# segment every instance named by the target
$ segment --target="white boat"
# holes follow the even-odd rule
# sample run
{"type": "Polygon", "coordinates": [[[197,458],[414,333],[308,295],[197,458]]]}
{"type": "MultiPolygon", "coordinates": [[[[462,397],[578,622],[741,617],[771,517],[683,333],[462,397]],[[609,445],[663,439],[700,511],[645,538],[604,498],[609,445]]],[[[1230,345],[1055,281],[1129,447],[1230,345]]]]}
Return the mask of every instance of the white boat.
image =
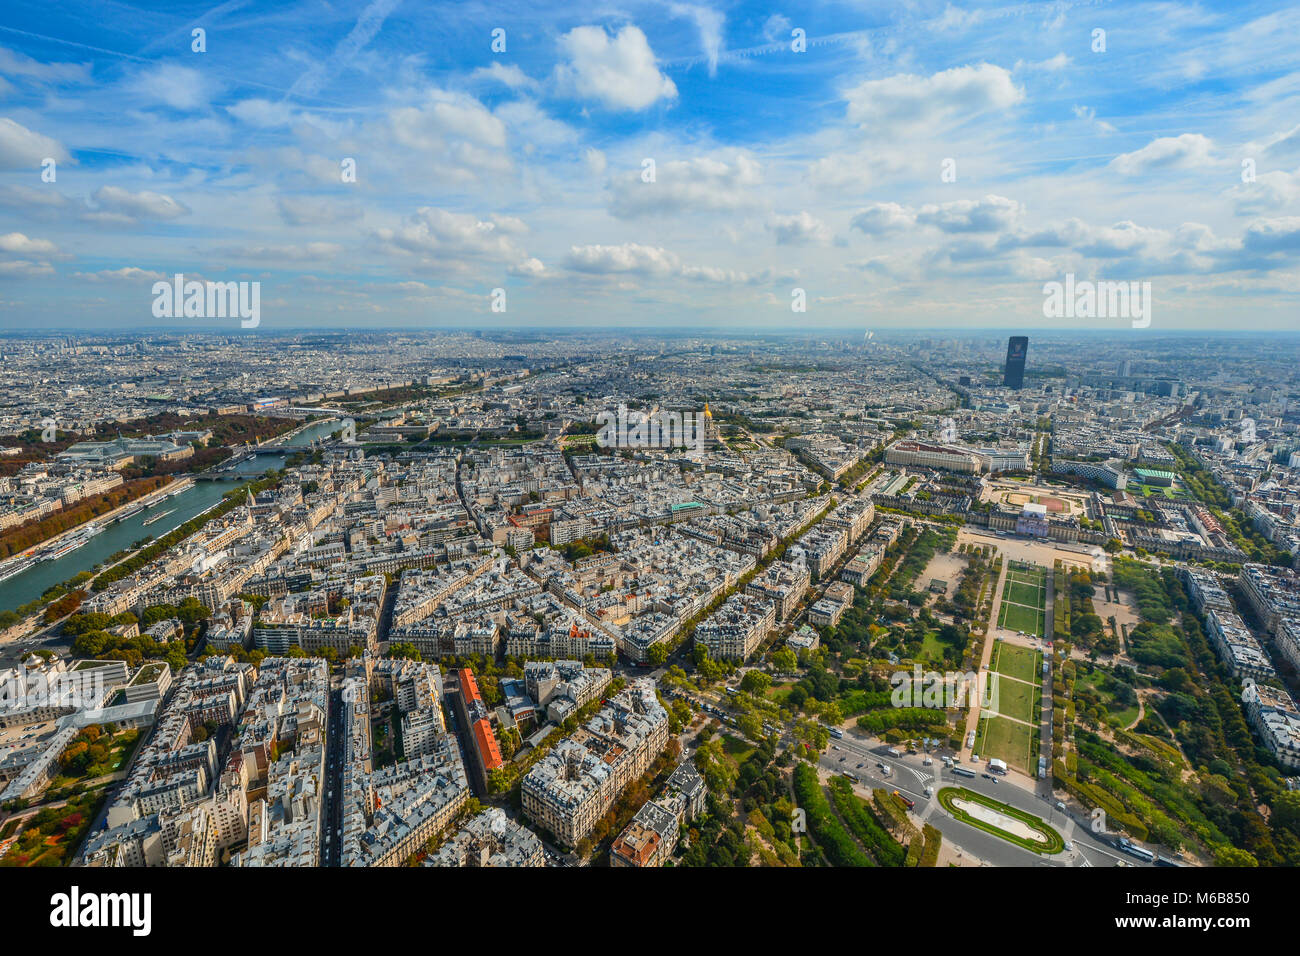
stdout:
{"type": "Polygon", "coordinates": [[[36,564],[36,560],[24,558],[17,561],[13,561],[4,565],[0,565],[0,582],[7,580],[20,574],[31,568],[36,564]]]}
{"type": "Polygon", "coordinates": [[[113,520],[120,523],[121,522],[129,519],[139,514],[145,510],[145,505],[140,505],[116,516],[113,520]]]}

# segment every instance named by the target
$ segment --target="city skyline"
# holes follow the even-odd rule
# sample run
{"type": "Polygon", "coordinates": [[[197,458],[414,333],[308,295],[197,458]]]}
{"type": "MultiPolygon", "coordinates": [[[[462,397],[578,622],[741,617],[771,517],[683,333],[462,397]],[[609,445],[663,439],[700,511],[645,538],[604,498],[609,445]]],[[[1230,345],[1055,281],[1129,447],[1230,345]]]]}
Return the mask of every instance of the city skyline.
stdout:
{"type": "MultiPolygon", "coordinates": [[[[260,283],[260,321],[235,336],[310,328],[705,328],[728,331],[941,329],[1016,332],[1084,328],[1142,337],[1180,330],[1293,330],[1300,245],[1300,132],[1294,44],[1300,13],[1281,4],[990,4],[963,11],[947,3],[898,4],[870,12],[830,3],[797,13],[753,4],[631,4],[586,14],[522,5],[404,4],[380,1],[343,7],[242,3],[161,10],[75,3],[54,23],[42,4],[10,4],[0,22],[0,330],[122,332],[159,327],[153,286],[181,274],[201,282],[260,283]],[[1044,285],[1074,278],[1151,284],[1149,328],[1122,317],[1045,319],[1044,285]]],[[[218,320],[174,318],[172,331],[223,328],[218,320]]]]}

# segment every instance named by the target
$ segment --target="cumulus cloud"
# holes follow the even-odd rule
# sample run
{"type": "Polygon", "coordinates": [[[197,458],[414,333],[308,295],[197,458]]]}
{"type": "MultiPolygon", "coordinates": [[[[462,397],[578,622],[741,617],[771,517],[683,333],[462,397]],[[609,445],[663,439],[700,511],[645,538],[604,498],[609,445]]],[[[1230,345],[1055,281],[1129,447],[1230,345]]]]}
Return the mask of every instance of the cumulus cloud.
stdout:
{"type": "Polygon", "coordinates": [[[11,254],[34,255],[51,255],[57,252],[57,248],[52,241],[41,239],[33,239],[22,233],[16,232],[0,235],[0,252],[11,254]]]}
{"type": "Polygon", "coordinates": [[[482,219],[470,214],[456,213],[434,207],[421,207],[405,219],[400,228],[380,228],[373,234],[386,250],[427,258],[436,257],[451,260],[472,259],[513,263],[519,263],[525,258],[512,237],[523,230],[523,222],[512,218],[482,219]]]}
{"type": "Polygon", "coordinates": [[[1300,217],[1292,217],[1262,219],[1252,222],[1247,228],[1243,236],[1242,245],[1246,251],[1268,254],[1273,253],[1300,253],[1300,217]]]}
{"type": "Polygon", "coordinates": [[[900,74],[877,80],[869,80],[845,92],[848,119],[880,135],[944,126],[992,111],[1009,109],[1024,100],[1024,90],[1016,85],[1007,69],[986,63],[941,71],[928,77],[910,74],[900,74]]]}
{"type": "Polygon", "coordinates": [[[54,139],[35,132],[8,118],[0,118],[0,170],[34,169],[39,167],[46,158],[52,158],[59,162],[68,162],[69,155],[64,147],[54,139]]]}
{"type": "Polygon", "coordinates": [[[610,213],[619,218],[628,219],[646,215],[710,211],[733,211],[752,206],[755,201],[752,187],[762,184],[762,171],[758,162],[743,154],[725,159],[702,157],[656,164],[655,182],[647,183],[642,180],[642,169],[639,165],[611,184],[612,194],[610,213]]]}
{"type": "Polygon", "coordinates": [[[401,149],[399,161],[409,163],[408,170],[468,183],[488,176],[506,174],[514,167],[507,149],[507,123],[484,106],[478,99],[463,93],[434,88],[425,92],[421,102],[392,109],[384,123],[364,133],[366,139],[390,138],[401,149]]]}
{"type": "Polygon", "coordinates": [[[601,26],[579,26],[560,38],[560,46],[568,61],[556,67],[555,79],[560,91],[585,99],[597,101],[609,109],[640,111],[663,99],[671,100],[677,96],[676,85],[658,69],[655,57],[643,32],[633,25],[626,25],[611,38],[601,26]]]}
{"type": "Polygon", "coordinates": [[[592,245],[572,246],[564,261],[564,267],[573,272],[596,276],[636,276],[655,279],[678,278],[717,283],[743,283],[752,279],[748,274],[740,271],[684,263],[676,254],[663,248],[634,243],[624,243],[619,245],[592,245]]]}
{"type": "Polygon", "coordinates": [[[916,216],[917,223],[929,225],[948,233],[1001,231],[1012,226],[1020,216],[1021,210],[1020,204],[1012,199],[991,194],[979,200],[959,200],[941,204],[927,204],[920,209],[916,216]]]}
{"type": "Polygon", "coordinates": [[[806,211],[801,211],[797,214],[785,216],[778,215],[770,218],[767,224],[768,229],[774,233],[777,243],[795,245],[799,244],[828,242],[831,238],[831,233],[826,224],[806,211]]]}
{"type": "Polygon", "coordinates": [[[1123,175],[1135,176],[1162,169],[1181,169],[1207,165],[1211,162],[1210,151],[1212,147],[1211,140],[1200,134],[1183,134],[1177,137],[1163,137],[1155,139],[1141,149],[1116,156],[1108,165],[1123,175]]]}
{"type": "Polygon", "coordinates": [[[877,202],[856,213],[850,222],[850,227],[871,235],[876,236],[898,231],[911,227],[916,223],[916,214],[914,210],[894,202],[877,202]]]}
{"type": "Polygon", "coordinates": [[[468,75],[471,82],[499,84],[513,90],[529,90],[534,89],[538,86],[537,82],[527,75],[517,65],[511,64],[507,65],[494,60],[489,66],[477,68],[468,75]]]}

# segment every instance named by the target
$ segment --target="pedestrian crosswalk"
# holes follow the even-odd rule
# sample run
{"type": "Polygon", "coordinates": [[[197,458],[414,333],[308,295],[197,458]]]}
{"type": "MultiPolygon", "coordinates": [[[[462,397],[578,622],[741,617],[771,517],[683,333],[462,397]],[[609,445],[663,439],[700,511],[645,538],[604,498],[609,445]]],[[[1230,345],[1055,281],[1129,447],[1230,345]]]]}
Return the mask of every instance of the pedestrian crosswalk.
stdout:
{"type": "Polygon", "coordinates": [[[916,768],[908,766],[907,768],[916,778],[921,784],[928,784],[934,780],[934,776],[931,774],[916,768]]]}

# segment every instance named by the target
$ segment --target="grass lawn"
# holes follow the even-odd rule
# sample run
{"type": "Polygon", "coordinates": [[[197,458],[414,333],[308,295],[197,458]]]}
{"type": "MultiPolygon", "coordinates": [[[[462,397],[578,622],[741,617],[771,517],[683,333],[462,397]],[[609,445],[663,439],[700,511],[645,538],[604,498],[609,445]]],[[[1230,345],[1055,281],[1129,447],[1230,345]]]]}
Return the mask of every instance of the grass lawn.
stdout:
{"type": "Polygon", "coordinates": [[[929,662],[941,662],[945,660],[945,650],[947,646],[937,639],[937,632],[927,631],[922,641],[919,657],[923,660],[929,662]]]}
{"type": "Polygon", "coordinates": [[[1042,610],[1017,604],[1007,603],[1004,598],[1001,608],[998,622],[1001,627],[1034,636],[1039,637],[1043,635],[1045,627],[1045,614],[1042,610]]]}
{"type": "Polygon", "coordinates": [[[724,752],[739,764],[744,762],[755,750],[755,746],[740,738],[729,734],[721,734],[724,752]]]}
{"type": "Polygon", "coordinates": [[[1000,641],[995,651],[991,665],[991,670],[1037,685],[1041,676],[1041,654],[1036,650],[1000,641]]]}
{"type": "Polygon", "coordinates": [[[983,718],[979,723],[975,751],[983,758],[996,757],[1027,774],[1031,773],[1032,747],[1033,736],[1037,733],[1037,729],[1002,717],[983,718]]]}
{"type": "Polygon", "coordinates": [[[1013,580],[1008,580],[1003,597],[1004,602],[1008,601],[1028,607],[1041,609],[1045,608],[1045,588],[1013,580]]]}
{"type": "MultiPolygon", "coordinates": [[[[997,703],[997,713],[1033,723],[1033,707],[1040,693],[1038,686],[1011,679],[998,677],[996,687],[996,699],[989,697],[985,699],[997,703]]],[[[990,682],[995,678],[990,677],[990,682]]]]}

